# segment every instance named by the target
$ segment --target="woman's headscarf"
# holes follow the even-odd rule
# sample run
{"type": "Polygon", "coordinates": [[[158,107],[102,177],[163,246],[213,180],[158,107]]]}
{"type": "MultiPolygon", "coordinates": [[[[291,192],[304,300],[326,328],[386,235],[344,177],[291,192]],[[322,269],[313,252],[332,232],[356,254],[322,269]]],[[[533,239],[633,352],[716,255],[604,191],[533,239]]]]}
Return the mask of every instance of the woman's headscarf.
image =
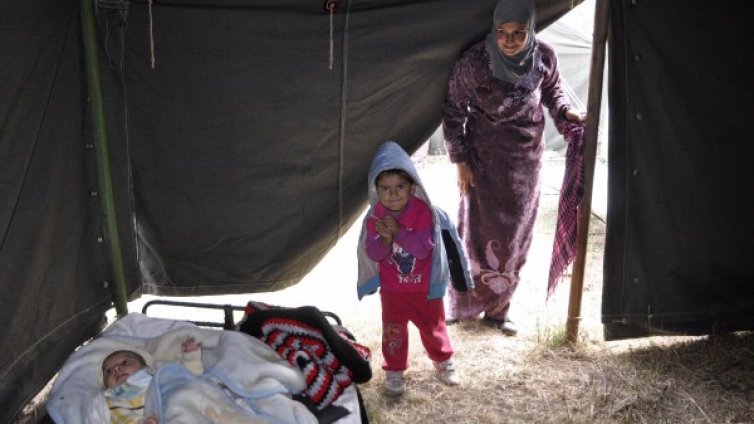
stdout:
{"type": "Polygon", "coordinates": [[[494,76],[501,80],[509,82],[517,82],[529,73],[533,65],[533,56],[537,46],[535,34],[536,10],[532,0],[499,0],[494,10],[492,29],[486,40],[486,46],[491,59],[491,65],[494,76]],[[522,51],[514,56],[507,56],[500,51],[497,44],[496,35],[497,27],[501,24],[508,22],[518,22],[526,25],[528,32],[527,42],[522,51]]]}

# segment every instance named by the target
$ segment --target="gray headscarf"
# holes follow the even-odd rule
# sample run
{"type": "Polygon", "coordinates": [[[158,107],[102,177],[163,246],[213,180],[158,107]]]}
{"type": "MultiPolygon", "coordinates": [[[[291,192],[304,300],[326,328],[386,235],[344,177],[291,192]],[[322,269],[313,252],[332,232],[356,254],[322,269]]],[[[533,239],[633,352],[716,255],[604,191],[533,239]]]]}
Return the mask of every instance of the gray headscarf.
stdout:
{"type": "Polygon", "coordinates": [[[509,82],[517,82],[529,73],[533,65],[533,58],[537,45],[535,34],[536,10],[532,0],[499,0],[494,10],[492,30],[486,39],[486,47],[490,55],[493,74],[498,79],[509,82]],[[499,25],[507,22],[518,22],[526,25],[529,34],[526,44],[520,53],[513,56],[507,56],[499,50],[496,39],[496,30],[499,25]]]}

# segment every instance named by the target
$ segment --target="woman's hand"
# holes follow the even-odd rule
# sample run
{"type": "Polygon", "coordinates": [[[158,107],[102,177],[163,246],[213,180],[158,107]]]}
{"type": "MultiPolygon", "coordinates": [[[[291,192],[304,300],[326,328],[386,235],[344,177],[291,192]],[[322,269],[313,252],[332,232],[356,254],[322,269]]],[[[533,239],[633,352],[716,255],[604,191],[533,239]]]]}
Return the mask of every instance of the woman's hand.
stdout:
{"type": "Polygon", "coordinates": [[[457,182],[459,191],[462,195],[466,195],[470,187],[475,187],[475,182],[473,172],[470,166],[466,163],[458,163],[457,166],[458,182],[457,182]]]}
{"type": "Polygon", "coordinates": [[[570,121],[575,122],[585,123],[586,119],[586,113],[582,113],[576,110],[572,109],[567,109],[564,114],[565,118],[570,121]]]}

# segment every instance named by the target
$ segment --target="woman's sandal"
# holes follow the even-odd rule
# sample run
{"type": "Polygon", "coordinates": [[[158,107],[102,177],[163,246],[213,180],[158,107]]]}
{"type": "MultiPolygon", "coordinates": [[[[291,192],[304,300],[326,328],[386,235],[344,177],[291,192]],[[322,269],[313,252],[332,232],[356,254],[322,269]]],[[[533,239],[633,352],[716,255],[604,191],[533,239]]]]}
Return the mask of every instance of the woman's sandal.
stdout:
{"type": "Polygon", "coordinates": [[[447,326],[455,325],[455,324],[459,323],[460,319],[458,318],[450,318],[445,320],[447,326]]]}
{"type": "Polygon", "coordinates": [[[518,332],[512,321],[508,319],[497,319],[485,316],[483,318],[484,321],[489,323],[501,330],[501,332],[507,336],[515,336],[518,332]]]}

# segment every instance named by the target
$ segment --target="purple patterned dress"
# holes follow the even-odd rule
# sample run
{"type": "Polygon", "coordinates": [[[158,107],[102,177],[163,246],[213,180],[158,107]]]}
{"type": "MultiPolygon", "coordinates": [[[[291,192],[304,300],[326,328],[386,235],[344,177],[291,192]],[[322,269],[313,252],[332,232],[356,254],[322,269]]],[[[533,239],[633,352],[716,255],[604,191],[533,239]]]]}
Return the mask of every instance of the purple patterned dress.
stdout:
{"type": "Polygon", "coordinates": [[[449,84],[449,89],[443,114],[443,128],[450,160],[454,163],[467,162],[472,170],[476,184],[460,200],[458,228],[466,246],[476,288],[462,294],[450,288],[448,319],[470,319],[483,312],[487,317],[500,320],[507,319],[511,298],[519,282],[519,273],[527,258],[539,203],[539,181],[543,150],[544,106],[548,108],[558,128],[562,128],[565,121],[563,113],[570,105],[561,88],[556,53],[550,45],[539,41],[531,71],[521,81],[510,83],[495,78],[491,72],[489,55],[483,42],[475,44],[464,53],[455,66],[449,84]]]}

